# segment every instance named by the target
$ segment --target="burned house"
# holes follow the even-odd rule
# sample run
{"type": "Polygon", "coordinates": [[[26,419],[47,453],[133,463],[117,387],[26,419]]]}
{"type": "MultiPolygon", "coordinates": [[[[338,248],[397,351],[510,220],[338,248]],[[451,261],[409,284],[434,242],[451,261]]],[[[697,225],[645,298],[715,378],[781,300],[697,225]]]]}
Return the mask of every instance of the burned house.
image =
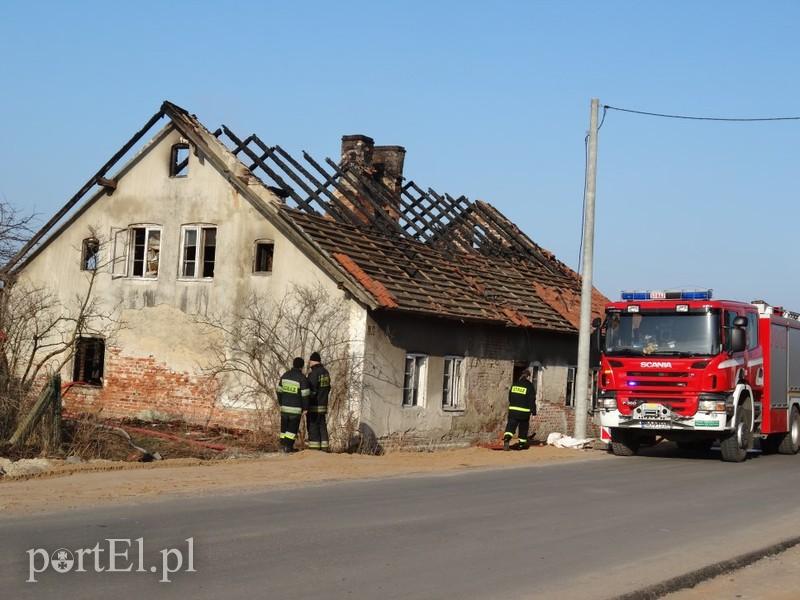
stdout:
{"type": "MultiPolygon", "coordinates": [[[[230,401],[226,381],[208,373],[207,333],[195,317],[212,313],[234,313],[247,297],[280,298],[296,284],[318,284],[347,303],[350,352],[361,357],[364,365],[357,389],[350,389],[349,414],[360,430],[387,442],[461,441],[496,435],[504,420],[508,386],[524,367],[535,365],[540,410],[539,432],[572,430],[580,282],[578,275],[533,241],[489,203],[443,194],[404,177],[405,148],[379,145],[363,134],[342,137],[341,161],[316,160],[310,155],[295,156],[253,134],[243,138],[224,126],[212,132],[184,109],[165,101],[158,113],[63,207],[9,266],[20,280],[54,282],[65,303],[80,290],[83,272],[95,272],[95,294],[123,325],[108,338],[96,334],[78,337],[74,357],[61,375],[73,383],[64,403],[71,410],[102,409],[104,415],[173,418],[245,428],[252,426],[252,407],[230,401]],[[167,123],[114,173],[117,164],[165,117],[167,123]]],[[[606,298],[595,291],[592,311],[599,313],[606,298]]]]}

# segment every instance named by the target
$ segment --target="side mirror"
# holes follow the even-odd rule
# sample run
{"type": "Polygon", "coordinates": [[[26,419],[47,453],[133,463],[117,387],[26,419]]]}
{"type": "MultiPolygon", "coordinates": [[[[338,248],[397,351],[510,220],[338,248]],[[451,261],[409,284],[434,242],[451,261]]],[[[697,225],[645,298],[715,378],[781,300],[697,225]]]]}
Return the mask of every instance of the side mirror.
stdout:
{"type": "Polygon", "coordinates": [[[599,317],[595,317],[592,321],[591,326],[596,329],[600,327],[602,324],[602,319],[599,317]]]}
{"type": "Polygon", "coordinates": [[[748,324],[748,317],[744,316],[739,316],[734,319],[733,324],[734,328],[746,328],[748,324]]]}
{"type": "MultiPolygon", "coordinates": [[[[730,331],[730,351],[733,353],[741,352],[745,350],[747,345],[746,340],[746,330],[738,326],[734,326],[730,331]]],[[[747,319],[742,316],[737,319],[747,319]]]]}

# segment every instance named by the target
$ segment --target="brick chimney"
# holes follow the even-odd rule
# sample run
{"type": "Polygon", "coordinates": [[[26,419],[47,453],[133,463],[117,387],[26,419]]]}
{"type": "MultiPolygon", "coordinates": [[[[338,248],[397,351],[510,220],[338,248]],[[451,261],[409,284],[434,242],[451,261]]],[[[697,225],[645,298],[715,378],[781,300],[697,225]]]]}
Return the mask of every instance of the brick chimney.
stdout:
{"type": "Polygon", "coordinates": [[[402,186],[404,161],[406,151],[404,147],[396,145],[386,145],[384,146],[374,146],[373,151],[372,165],[376,172],[376,174],[390,191],[399,198],[402,186]]]}
{"type": "Polygon", "coordinates": [[[357,134],[355,135],[346,135],[342,136],[341,151],[341,165],[344,167],[354,165],[368,168],[372,165],[374,145],[374,140],[370,137],[365,135],[357,134]]]}
{"type": "MultiPolygon", "coordinates": [[[[353,170],[379,183],[387,189],[389,195],[394,199],[390,202],[383,202],[382,209],[395,219],[399,219],[399,212],[400,196],[403,178],[403,168],[406,149],[397,145],[375,146],[372,137],[358,134],[342,136],[341,155],[341,165],[343,169],[353,170]]],[[[353,208],[357,208],[367,222],[374,217],[374,209],[372,203],[365,199],[361,199],[361,195],[357,189],[343,181],[354,195],[362,200],[357,207],[352,206],[352,202],[346,201],[353,208]]]]}

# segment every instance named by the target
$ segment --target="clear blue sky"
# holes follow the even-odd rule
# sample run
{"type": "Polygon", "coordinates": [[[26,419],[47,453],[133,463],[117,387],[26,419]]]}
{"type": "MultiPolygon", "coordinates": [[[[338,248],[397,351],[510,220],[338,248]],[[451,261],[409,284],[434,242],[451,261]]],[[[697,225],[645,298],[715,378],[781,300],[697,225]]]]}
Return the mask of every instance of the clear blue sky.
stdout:
{"type": "MultiPolygon", "coordinates": [[[[490,201],[571,266],[577,263],[583,183],[584,139],[591,96],[611,105],[658,111],[721,116],[799,114],[800,3],[794,2],[422,2],[139,2],[3,2],[0,6],[0,115],[4,127],[0,155],[0,195],[12,203],[50,216],[168,98],[195,113],[212,129],[222,122],[243,133],[254,131],[270,143],[336,157],[341,134],[366,133],[381,143],[407,146],[406,176],[438,190],[490,201]]],[[[595,282],[603,292],[615,298],[621,288],[709,286],[721,295],[746,300],[760,298],[800,310],[797,155],[800,122],[736,125],[662,120],[609,113],[600,135],[595,282]]]]}

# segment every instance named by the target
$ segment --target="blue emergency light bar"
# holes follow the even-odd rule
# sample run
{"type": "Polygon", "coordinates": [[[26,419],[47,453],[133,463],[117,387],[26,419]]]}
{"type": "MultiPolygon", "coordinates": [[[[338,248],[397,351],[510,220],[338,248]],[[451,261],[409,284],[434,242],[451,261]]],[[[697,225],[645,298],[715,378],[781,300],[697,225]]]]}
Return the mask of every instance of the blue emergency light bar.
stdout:
{"type": "Polygon", "coordinates": [[[710,300],[712,297],[712,289],[700,290],[691,291],[687,290],[669,291],[622,291],[622,300],[627,301],[667,300],[710,300]]]}

